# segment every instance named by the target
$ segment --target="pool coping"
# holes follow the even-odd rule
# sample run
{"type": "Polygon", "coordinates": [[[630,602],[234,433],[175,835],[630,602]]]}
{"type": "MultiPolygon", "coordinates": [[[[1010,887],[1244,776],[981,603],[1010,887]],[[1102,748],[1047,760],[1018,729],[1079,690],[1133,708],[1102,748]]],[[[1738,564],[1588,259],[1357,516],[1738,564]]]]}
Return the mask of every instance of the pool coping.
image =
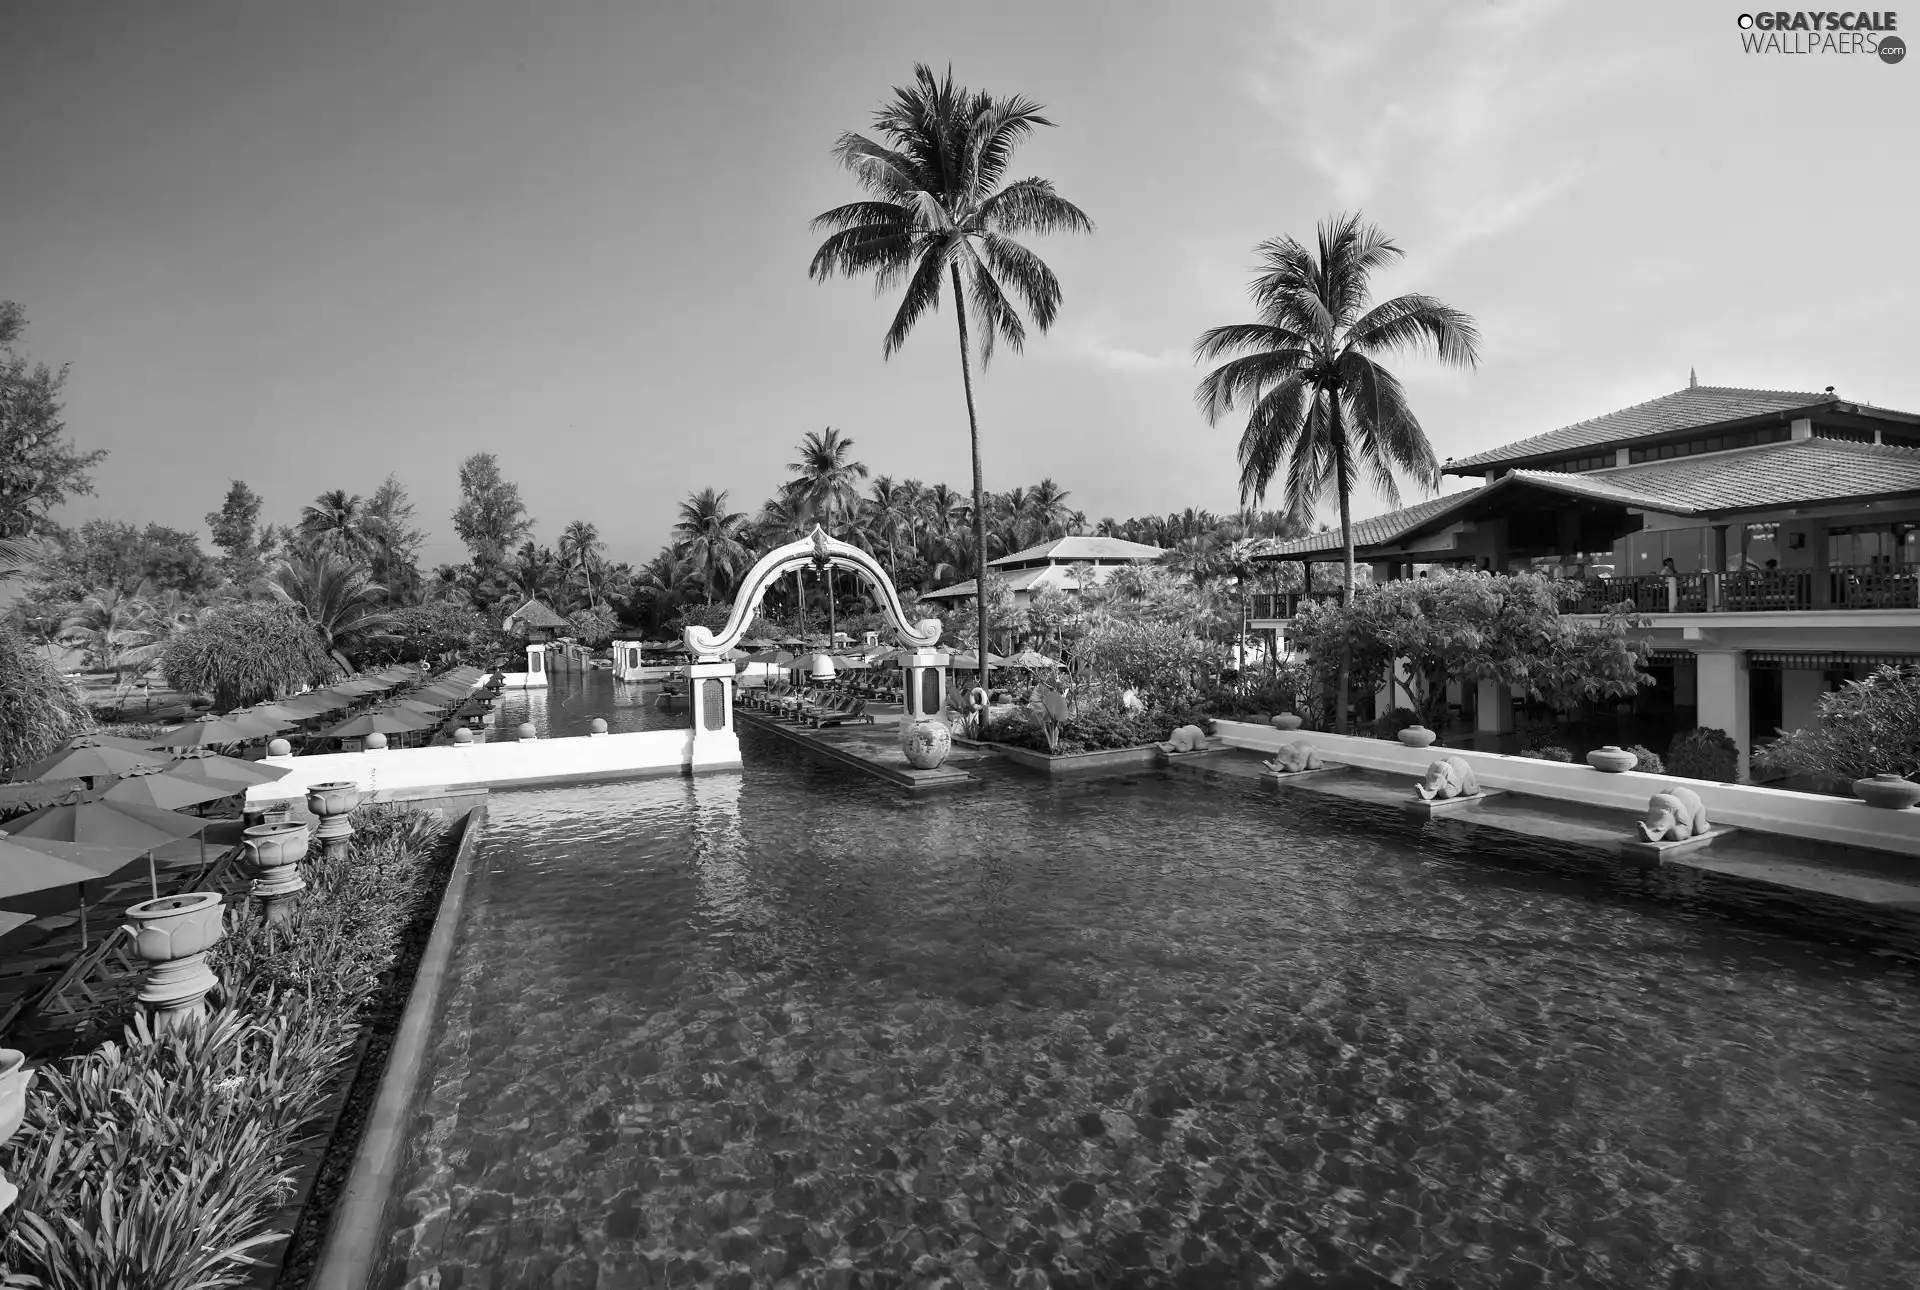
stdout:
{"type": "Polygon", "coordinates": [[[310,1290],[364,1290],[372,1274],[387,1207],[407,1141],[412,1103],[420,1080],[434,1018],[445,987],[474,862],[487,821],[487,803],[484,798],[471,808],[427,945],[419,963],[404,1012],[396,1029],[376,1098],[309,1283],[310,1290]]]}

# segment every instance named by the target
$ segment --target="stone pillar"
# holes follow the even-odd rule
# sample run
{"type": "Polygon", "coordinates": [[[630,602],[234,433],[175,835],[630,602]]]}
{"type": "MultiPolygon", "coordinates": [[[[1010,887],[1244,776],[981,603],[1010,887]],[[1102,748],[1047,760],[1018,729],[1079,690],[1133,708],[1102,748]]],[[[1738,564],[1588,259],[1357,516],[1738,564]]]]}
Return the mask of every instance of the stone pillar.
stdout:
{"type": "Polygon", "coordinates": [[[686,666],[683,672],[689,683],[691,742],[690,771],[736,768],[741,764],[739,741],[734,727],[733,690],[736,674],[733,662],[721,659],[697,661],[686,666]]]}
{"type": "Polygon", "coordinates": [[[333,781],[311,785],[307,792],[307,807],[319,820],[314,836],[322,842],[324,859],[329,863],[344,862],[353,831],[350,822],[350,815],[361,799],[361,791],[354,783],[347,781],[333,781]]]}
{"type": "Polygon", "coordinates": [[[221,895],[211,892],[197,892],[140,902],[126,910],[132,922],[123,928],[133,940],[136,953],[148,966],[148,974],[136,999],[150,1011],[156,1031],[164,1031],[178,1024],[196,1022],[205,1016],[204,996],[220,982],[205,962],[205,953],[224,936],[224,909],[221,895]]]}
{"type": "Polygon", "coordinates": [[[638,681],[642,674],[642,652],[640,642],[632,640],[614,640],[612,644],[615,678],[622,681],[638,681]]]}
{"type": "Polygon", "coordinates": [[[1476,708],[1476,735],[1495,737],[1513,733],[1513,696],[1510,688],[1497,682],[1482,680],[1477,683],[1476,708]]]}
{"type": "Polygon", "coordinates": [[[526,646],[525,687],[530,688],[548,686],[548,645],[543,642],[528,642],[526,646]]]}
{"type": "Polygon", "coordinates": [[[1746,653],[1740,650],[1705,650],[1697,652],[1698,727],[1723,729],[1738,747],[1739,782],[1748,782],[1749,754],[1751,744],[1749,671],[1746,653]]]}
{"type": "Polygon", "coordinates": [[[915,649],[903,661],[904,677],[901,728],[903,747],[907,732],[917,720],[944,721],[947,683],[947,655],[936,649],[915,649]]]}

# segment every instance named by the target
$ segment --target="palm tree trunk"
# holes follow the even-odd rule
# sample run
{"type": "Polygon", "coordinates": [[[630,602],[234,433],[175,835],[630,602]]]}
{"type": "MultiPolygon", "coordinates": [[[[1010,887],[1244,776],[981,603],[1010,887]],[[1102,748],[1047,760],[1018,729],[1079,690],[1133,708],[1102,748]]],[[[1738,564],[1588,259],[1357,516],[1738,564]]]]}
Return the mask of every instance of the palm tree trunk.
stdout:
{"type": "Polygon", "coordinates": [[[958,327],[961,360],[970,431],[973,505],[976,546],[975,558],[976,604],[978,619],[978,641],[979,687],[991,693],[989,682],[989,626],[985,586],[986,564],[986,515],[983,496],[983,473],[976,410],[971,379],[967,329],[961,280],[956,263],[950,266],[958,327]]]}
{"type": "MultiPolygon", "coordinates": [[[[1355,571],[1355,555],[1350,513],[1350,497],[1349,460],[1340,418],[1337,392],[1330,401],[1336,457],[1336,484],[1338,489],[1344,565],[1344,574],[1341,597],[1342,608],[1350,612],[1354,595],[1355,571]]],[[[1345,631],[1343,631],[1338,687],[1337,734],[1349,735],[1350,677],[1351,652],[1345,631]]]]}

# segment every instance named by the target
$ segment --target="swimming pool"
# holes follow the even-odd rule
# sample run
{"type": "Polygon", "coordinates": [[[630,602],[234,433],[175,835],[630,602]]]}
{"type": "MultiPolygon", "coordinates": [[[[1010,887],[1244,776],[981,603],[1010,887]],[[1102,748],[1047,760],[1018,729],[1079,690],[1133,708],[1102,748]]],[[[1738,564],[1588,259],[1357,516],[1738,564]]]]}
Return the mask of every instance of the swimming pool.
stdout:
{"type": "Polygon", "coordinates": [[[662,711],[655,704],[663,689],[659,682],[625,682],[616,680],[609,670],[597,669],[585,671],[554,671],[547,688],[503,690],[495,725],[504,738],[513,738],[522,724],[531,721],[540,739],[588,735],[594,717],[607,719],[609,733],[686,728],[690,719],[687,710],[662,711]]]}
{"type": "Polygon", "coordinates": [[[1452,838],[1338,802],[1145,775],[1072,784],[1008,774],[975,792],[918,800],[796,756],[750,730],[743,773],[497,794],[392,1208],[380,1285],[454,1287],[716,1285],[1339,1285],[1910,1286],[1919,1281],[1920,979],[1909,964],[1744,926],[1651,875],[1603,877],[1548,848],[1452,838]]]}

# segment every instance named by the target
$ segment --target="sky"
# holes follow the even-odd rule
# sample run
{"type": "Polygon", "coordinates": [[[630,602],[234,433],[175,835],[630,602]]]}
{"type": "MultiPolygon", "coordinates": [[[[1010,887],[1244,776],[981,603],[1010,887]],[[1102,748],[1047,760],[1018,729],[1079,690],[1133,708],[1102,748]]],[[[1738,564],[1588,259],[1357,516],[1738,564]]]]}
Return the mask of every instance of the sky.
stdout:
{"type": "Polygon", "coordinates": [[[56,513],[69,526],[99,516],[199,529],[236,477],[266,496],[266,519],[287,523],[324,488],[370,494],[390,471],[408,485],[429,535],[428,564],[463,557],[450,521],[463,456],[495,452],[550,545],[572,518],[597,524],[613,559],[650,559],[688,492],[714,486],[749,512],[774,490],[806,431],[839,427],[874,472],[968,487],[967,427],[951,308],[929,318],[890,361],[880,346],[897,301],[858,281],[811,282],[811,217],[858,194],[830,152],[926,60],[974,87],[1038,99],[1055,125],[1023,147],[1013,171],[1047,176],[1095,222],[1093,235],[1031,239],[1064,284],[1060,321],[1018,355],[1002,350],[976,384],[988,489],[1056,479],[1090,518],[1237,505],[1236,423],[1210,427],[1194,405],[1193,341],[1207,327],[1247,319],[1255,245],[1359,208],[1407,252],[1376,290],[1432,293],[1476,318],[1485,339],[1478,369],[1455,372],[1414,353],[1391,359],[1440,458],[1463,455],[1664,394],[1688,383],[1814,390],[1920,411],[1920,319],[1912,308],[1920,57],[1746,54],[1733,3],[1182,3],[635,3],[114,3],[72,0],[12,7],[0,58],[7,159],[0,184],[0,295],[26,307],[27,353],[71,368],[65,416],[78,446],[109,449],[95,492],[56,513]]]}

